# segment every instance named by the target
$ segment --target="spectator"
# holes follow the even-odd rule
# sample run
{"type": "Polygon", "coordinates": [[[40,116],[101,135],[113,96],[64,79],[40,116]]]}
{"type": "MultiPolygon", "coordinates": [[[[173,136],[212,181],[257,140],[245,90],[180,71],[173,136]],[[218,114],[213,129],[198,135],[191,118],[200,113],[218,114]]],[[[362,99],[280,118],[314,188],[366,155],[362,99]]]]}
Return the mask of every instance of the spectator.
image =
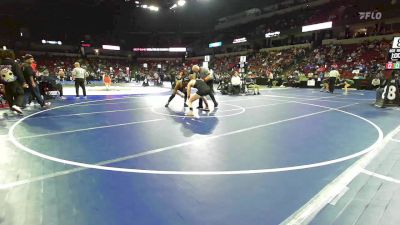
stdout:
{"type": "Polygon", "coordinates": [[[23,58],[24,61],[22,69],[23,69],[23,75],[29,87],[26,91],[25,94],[25,98],[24,105],[28,104],[31,96],[37,100],[41,107],[50,106],[50,102],[45,102],[43,97],[42,97],[40,93],[39,86],[36,79],[36,74],[32,67],[32,63],[34,62],[34,59],[32,55],[28,54],[26,54],[23,58]]]}
{"type": "Polygon", "coordinates": [[[8,103],[11,110],[16,112],[20,114],[24,114],[21,108],[23,106],[24,92],[24,88],[28,88],[19,66],[15,61],[14,53],[8,50],[0,50],[0,68],[1,82],[4,83],[5,88],[5,97],[8,103]]]}

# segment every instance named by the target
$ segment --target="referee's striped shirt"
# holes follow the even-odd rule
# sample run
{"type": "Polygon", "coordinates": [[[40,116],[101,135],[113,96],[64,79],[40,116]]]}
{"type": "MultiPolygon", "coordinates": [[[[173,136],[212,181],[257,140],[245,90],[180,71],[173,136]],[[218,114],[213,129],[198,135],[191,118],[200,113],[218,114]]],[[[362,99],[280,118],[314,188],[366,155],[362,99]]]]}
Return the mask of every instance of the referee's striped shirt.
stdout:
{"type": "Polygon", "coordinates": [[[339,72],[336,70],[332,70],[331,72],[330,70],[329,77],[339,78],[340,76],[339,72]]]}
{"type": "Polygon", "coordinates": [[[76,78],[80,78],[84,79],[85,77],[86,72],[85,69],[78,67],[76,68],[74,68],[72,72],[72,75],[76,78]]]}

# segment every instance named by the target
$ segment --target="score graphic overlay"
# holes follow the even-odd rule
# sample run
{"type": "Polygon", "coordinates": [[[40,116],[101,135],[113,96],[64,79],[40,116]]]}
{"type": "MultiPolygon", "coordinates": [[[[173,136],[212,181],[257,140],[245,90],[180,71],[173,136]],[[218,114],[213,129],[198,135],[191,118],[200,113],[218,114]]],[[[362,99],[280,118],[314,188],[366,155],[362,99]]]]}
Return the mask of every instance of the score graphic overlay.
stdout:
{"type": "Polygon", "coordinates": [[[388,63],[386,63],[386,69],[391,70],[396,70],[400,69],[400,37],[394,37],[392,47],[393,48],[389,49],[388,58],[388,63]]]}
{"type": "MultiPolygon", "coordinates": [[[[379,107],[396,106],[400,105],[400,91],[398,78],[392,73],[391,77],[386,80],[383,87],[377,89],[376,97],[376,101],[375,105],[379,107]]],[[[400,70],[400,37],[394,37],[392,47],[389,51],[388,58],[388,63],[386,63],[386,70],[400,70]]]]}

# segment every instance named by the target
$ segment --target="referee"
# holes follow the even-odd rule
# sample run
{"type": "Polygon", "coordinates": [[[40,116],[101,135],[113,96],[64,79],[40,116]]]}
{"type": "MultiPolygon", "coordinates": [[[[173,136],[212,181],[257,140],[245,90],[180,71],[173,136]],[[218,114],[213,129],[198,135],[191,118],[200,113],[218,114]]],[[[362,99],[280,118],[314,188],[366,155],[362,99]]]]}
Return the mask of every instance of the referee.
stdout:
{"type": "Polygon", "coordinates": [[[79,98],[79,87],[81,87],[83,91],[83,95],[85,99],[86,98],[86,94],[85,81],[86,70],[80,67],[80,63],[79,62],[75,62],[74,65],[75,67],[72,72],[72,80],[76,81],[75,82],[76,98],[79,98]]]}
{"type": "Polygon", "coordinates": [[[336,79],[339,78],[340,75],[338,71],[334,68],[333,67],[329,73],[329,92],[332,93],[334,92],[335,87],[336,79]]]}

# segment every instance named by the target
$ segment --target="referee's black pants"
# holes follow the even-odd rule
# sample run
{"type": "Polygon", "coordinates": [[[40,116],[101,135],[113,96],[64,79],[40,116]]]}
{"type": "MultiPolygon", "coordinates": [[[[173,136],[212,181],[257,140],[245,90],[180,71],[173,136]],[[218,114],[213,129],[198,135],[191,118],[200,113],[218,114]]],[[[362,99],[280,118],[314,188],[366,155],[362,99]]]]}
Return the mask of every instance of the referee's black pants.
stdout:
{"type": "MultiPolygon", "coordinates": [[[[214,106],[218,106],[218,104],[215,98],[214,93],[213,84],[213,80],[209,80],[205,83],[210,87],[210,91],[211,90],[209,95],[213,102],[214,106]]],[[[203,101],[201,97],[199,100],[199,108],[203,108],[203,101]]]]}
{"type": "Polygon", "coordinates": [[[329,92],[332,93],[334,92],[335,87],[336,77],[329,77],[329,92]]]}
{"type": "Polygon", "coordinates": [[[85,79],[83,78],[75,78],[75,83],[76,97],[79,97],[79,87],[81,87],[83,91],[83,96],[86,96],[85,81],[85,79]]]}

